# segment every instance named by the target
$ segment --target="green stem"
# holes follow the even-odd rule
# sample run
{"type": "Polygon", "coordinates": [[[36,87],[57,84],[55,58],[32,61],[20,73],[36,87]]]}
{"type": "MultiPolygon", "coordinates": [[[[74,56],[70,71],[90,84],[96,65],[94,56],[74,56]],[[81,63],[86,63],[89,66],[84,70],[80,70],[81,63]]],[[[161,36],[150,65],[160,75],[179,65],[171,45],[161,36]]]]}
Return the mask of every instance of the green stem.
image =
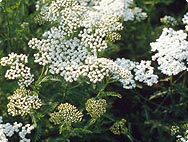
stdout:
{"type": "Polygon", "coordinates": [[[104,92],[105,89],[109,84],[114,82],[115,81],[110,81],[110,77],[108,78],[107,79],[107,80],[100,90],[98,94],[97,95],[98,98],[100,96],[102,92],[104,92]]]}
{"type": "Polygon", "coordinates": [[[40,82],[43,78],[46,73],[45,69],[45,65],[44,67],[43,65],[41,73],[38,78],[39,79],[35,82],[35,86],[37,86],[41,83],[40,82]]]}
{"type": "Polygon", "coordinates": [[[87,129],[91,126],[96,122],[96,119],[92,118],[91,118],[89,122],[84,128],[85,129],[87,129]]]}
{"type": "Polygon", "coordinates": [[[173,82],[174,84],[178,82],[177,81],[183,77],[184,75],[185,77],[183,79],[183,84],[185,80],[186,82],[185,78],[186,80],[186,72],[188,71],[185,71],[173,82]]]}

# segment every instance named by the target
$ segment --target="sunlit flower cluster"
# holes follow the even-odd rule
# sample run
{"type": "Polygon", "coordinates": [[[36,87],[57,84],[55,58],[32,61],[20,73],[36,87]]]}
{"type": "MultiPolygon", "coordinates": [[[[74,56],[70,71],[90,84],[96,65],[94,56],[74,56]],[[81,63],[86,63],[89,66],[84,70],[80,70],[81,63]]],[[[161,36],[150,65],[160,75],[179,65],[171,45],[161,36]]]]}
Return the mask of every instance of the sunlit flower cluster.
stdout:
{"type": "Polygon", "coordinates": [[[116,135],[125,134],[128,132],[128,128],[126,126],[126,120],[125,119],[121,119],[121,120],[116,122],[110,127],[110,131],[114,134],[116,135]]]}
{"type": "Polygon", "coordinates": [[[183,30],[176,31],[170,28],[169,29],[165,28],[164,28],[162,33],[160,37],[154,42],[151,43],[151,51],[155,53],[152,57],[152,59],[157,61],[159,66],[158,69],[161,70],[162,73],[170,76],[171,75],[175,75],[181,72],[182,71],[187,70],[188,52],[188,42],[186,41],[187,35],[187,34],[183,32],[183,30]]]}
{"type": "Polygon", "coordinates": [[[88,77],[90,82],[95,83],[102,81],[106,76],[112,75],[114,79],[118,80],[122,83],[124,88],[132,88],[128,87],[131,83],[135,88],[135,84],[131,72],[126,69],[121,67],[110,59],[102,58],[98,58],[98,53],[109,47],[108,46],[108,40],[113,42],[120,39],[121,35],[118,33],[124,28],[120,19],[123,17],[125,21],[132,20],[134,19],[134,14],[139,15],[138,13],[142,12],[140,8],[131,9],[130,6],[134,2],[131,0],[109,0],[111,1],[103,0],[97,2],[81,0],[77,1],[73,0],[55,0],[50,3],[46,3],[45,5],[41,7],[40,12],[44,20],[52,22],[58,23],[56,27],[52,27],[47,31],[43,35],[43,39],[39,40],[39,39],[34,38],[28,42],[29,47],[38,51],[34,56],[35,58],[35,62],[43,66],[48,65],[49,67],[49,72],[52,74],[58,74],[62,76],[66,81],[71,82],[75,81],[81,76],[88,77]],[[84,4],[80,4],[83,2],[84,4]]]}
{"type": "Polygon", "coordinates": [[[22,54],[11,53],[6,57],[1,58],[0,63],[3,66],[8,66],[10,69],[7,70],[5,76],[5,78],[12,80],[16,79],[20,80],[18,82],[19,86],[24,87],[24,86],[27,87],[34,81],[34,75],[30,73],[30,68],[25,65],[26,64],[28,63],[28,57],[26,55],[22,54]]]}
{"type": "Polygon", "coordinates": [[[29,124],[24,125],[21,123],[15,122],[12,124],[8,123],[2,124],[3,120],[2,122],[2,117],[0,116],[0,141],[3,142],[8,142],[8,137],[12,137],[15,133],[18,133],[20,138],[20,142],[30,142],[31,140],[27,138],[26,139],[26,135],[31,133],[31,132],[34,128],[34,126],[29,124]]]}
{"type": "Polygon", "coordinates": [[[28,114],[33,110],[39,109],[42,105],[42,103],[40,99],[39,100],[38,95],[35,95],[30,92],[32,91],[27,90],[24,88],[20,88],[16,90],[12,96],[8,97],[9,101],[8,105],[7,103],[8,113],[13,116],[19,115],[24,116],[22,115],[26,115],[28,114]]]}
{"type": "Polygon", "coordinates": [[[61,26],[63,26],[66,31],[67,32],[71,32],[75,30],[79,27],[81,26],[81,19],[82,19],[85,17],[84,14],[86,10],[86,7],[79,5],[79,3],[75,0],[55,0],[50,3],[48,3],[42,7],[40,12],[42,16],[42,18],[46,21],[54,22],[58,22],[61,26]],[[83,18],[81,18],[82,16],[83,18]]]}
{"type": "Polygon", "coordinates": [[[134,15],[132,9],[130,7],[131,4],[133,4],[133,0],[101,0],[98,4],[98,5],[92,7],[93,10],[91,10],[87,12],[88,18],[86,21],[88,21],[88,23],[94,24],[98,22],[98,21],[104,17],[115,16],[121,18],[119,17],[123,17],[124,21],[133,20],[134,20],[134,15]]]}
{"type": "Polygon", "coordinates": [[[82,121],[83,114],[74,106],[68,103],[63,103],[65,104],[60,104],[58,107],[58,111],[56,112],[51,113],[50,116],[50,121],[54,123],[55,124],[66,124],[71,125],[73,123],[77,123],[81,121],[82,121]]]}
{"type": "Polygon", "coordinates": [[[86,109],[89,114],[91,117],[96,119],[97,118],[103,115],[106,111],[107,103],[105,99],[100,99],[90,98],[92,99],[88,99],[85,105],[86,105],[86,109]]]}

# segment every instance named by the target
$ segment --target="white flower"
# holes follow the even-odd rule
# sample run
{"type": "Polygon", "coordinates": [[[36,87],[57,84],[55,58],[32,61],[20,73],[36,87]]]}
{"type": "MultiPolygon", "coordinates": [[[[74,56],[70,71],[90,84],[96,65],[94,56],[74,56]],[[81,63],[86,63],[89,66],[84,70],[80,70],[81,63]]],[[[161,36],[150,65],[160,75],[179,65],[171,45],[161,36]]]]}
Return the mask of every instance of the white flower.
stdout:
{"type": "Polygon", "coordinates": [[[158,82],[158,76],[156,75],[154,75],[154,69],[155,68],[151,67],[151,61],[143,61],[143,60],[139,63],[141,64],[137,64],[134,70],[135,74],[135,80],[137,80],[146,84],[149,86],[151,86],[156,83],[158,82]]]}
{"type": "Polygon", "coordinates": [[[136,20],[138,21],[145,20],[147,17],[147,13],[143,12],[142,13],[142,9],[138,7],[136,7],[132,9],[132,11],[136,20]]]}
{"type": "Polygon", "coordinates": [[[161,70],[162,73],[170,76],[171,75],[175,75],[181,72],[182,71],[187,70],[188,52],[188,42],[186,41],[187,35],[187,34],[182,31],[184,30],[174,31],[173,29],[169,28],[170,29],[164,28],[162,33],[160,37],[155,41],[157,42],[153,42],[149,45],[151,45],[151,51],[155,53],[152,57],[152,59],[157,61],[159,65],[158,69],[161,70]]]}
{"type": "MultiPolygon", "coordinates": [[[[30,142],[30,139],[28,139],[27,140],[26,135],[31,133],[31,132],[34,128],[34,126],[29,124],[26,124],[24,127],[22,123],[15,122],[12,124],[8,123],[2,124],[0,124],[0,142],[8,142],[8,138],[6,137],[12,137],[15,133],[19,133],[20,139],[21,137],[20,142],[30,142]]],[[[2,118],[1,115],[0,117],[2,118]]]]}
{"type": "Polygon", "coordinates": [[[187,12],[182,19],[182,20],[185,25],[185,30],[188,31],[188,12],[187,12]]]}
{"type": "Polygon", "coordinates": [[[160,19],[161,23],[168,25],[170,25],[174,26],[178,24],[177,20],[173,17],[171,16],[165,15],[164,17],[160,19]]]}
{"type": "Polygon", "coordinates": [[[154,69],[155,68],[151,67],[151,61],[143,61],[143,59],[140,63],[131,61],[131,60],[123,58],[122,59],[118,58],[119,59],[116,59],[115,63],[121,67],[121,70],[125,71],[127,70],[129,71],[129,75],[126,76],[130,78],[119,79],[122,84],[123,84],[124,88],[128,89],[132,89],[132,88],[136,87],[136,85],[135,80],[141,82],[142,82],[148,85],[148,86],[152,86],[154,84],[158,82],[158,76],[156,75],[154,75],[154,69]]]}
{"type": "Polygon", "coordinates": [[[10,80],[18,79],[18,83],[20,87],[25,87],[23,86],[28,87],[34,80],[34,75],[30,73],[30,68],[25,65],[27,62],[28,64],[28,57],[26,55],[22,54],[11,53],[6,57],[1,58],[0,63],[3,66],[8,66],[11,68],[7,70],[5,74],[5,78],[9,79],[10,80]]]}

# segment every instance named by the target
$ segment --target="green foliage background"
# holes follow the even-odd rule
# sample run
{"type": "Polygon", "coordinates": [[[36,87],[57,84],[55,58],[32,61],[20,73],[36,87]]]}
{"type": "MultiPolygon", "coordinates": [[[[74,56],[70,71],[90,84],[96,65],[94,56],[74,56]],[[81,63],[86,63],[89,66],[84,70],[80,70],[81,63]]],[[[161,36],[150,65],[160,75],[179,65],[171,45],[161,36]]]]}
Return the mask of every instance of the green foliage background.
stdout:
{"type": "MultiPolygon", "coordinates": [[[[88,84],[80,79],[78,83],[67,83],[59,80],[59,78],[51,78],[51,82],[46,82],[42,80],[41,87],[39,91],[41,99],[45,100],[45,105],[41,108],[40,112],[33,113],[33,115],[25,117],[12,117],[8,115],[6,105],[8,102],[7,97],[11,95],[16,88],[18,88],[16,82],[8,81],[4,78],[5,69],[0,66],[0,113],[7,122],[21,121],[25,123],[32,121],[37,124],[37,128],[33,133],[34,137],[33,141],[48,142],[60,142],[65,141],[63,136],[59,134],[58,128],[49,122],[49,117],[48,113],[53,112],[57,105],[62,102],[69,102],[80,108],[84,108],[86,100],[97,95],[102,88],[104,92],[116,92],[121,94],[122,98],[108,96],[106,98],[109,103],[108,110],[111,114],[106,113],[103,117],[98,120],[95,125],[91,127],[89,132],[83,129],[75,129],[70,140],[72,142],[130,142],[172,142],[176,139],[170,135],[170,127],[175,124],[183,123],[188,121],[188,94],[186,72],[180,74],[172,78],[168,78],[158,72],[161,80],[158,84],[151,87],[140,85],[135,89],[131,90],[126,90],[121,87],[121,85],[113,83],[107,87],[104,85],[106,80],[100,84],[94,85],[88,84]],[[109,127],[113,124],[112,122],[120,119],[124,117],[127,121],[127,126],[129,130],[129,134],[125,135],[115,136],[109,131],[109,127]]],[[[178,20],[179,24],[175,29],[183,28],[181,21],[182,16],[188,11],[188,5],[185,0],[135,0],[135,3],[140,7],[148,14],[148,18],[146,20],[139,22],[129,22],[125,23],[125,27],[122,33],[122,40],[110,45],[112,46],[102,54],[113,59],[120,57],[128,58],[134,61],[138,61],[147,59],[151,60],[150,42],[155,41],[160,35],[162,30],[165,26],[160,23],[160,19],[166,15],[174,16],[178,20]]],[[[27,43],[33,37],[40,37],[42,34],[49,26],[48,24],[40,25],[35,20],[38,14],[35,10],[35,0],[4,0],[0,5],[0,57],[6,56],[10,52],[22,53],[27,54],[31,58],[30,65],[36,77],[40,73],[43,68],[33,63],[33,50],[29,49],[27,43]]],[[[10,141],[17,141],[15,136],[10,141]]],[[[87,115],[85,111],[82,112],[87,115]]],[[[80,124],[77,125],[81,128],[80,124]]]]}

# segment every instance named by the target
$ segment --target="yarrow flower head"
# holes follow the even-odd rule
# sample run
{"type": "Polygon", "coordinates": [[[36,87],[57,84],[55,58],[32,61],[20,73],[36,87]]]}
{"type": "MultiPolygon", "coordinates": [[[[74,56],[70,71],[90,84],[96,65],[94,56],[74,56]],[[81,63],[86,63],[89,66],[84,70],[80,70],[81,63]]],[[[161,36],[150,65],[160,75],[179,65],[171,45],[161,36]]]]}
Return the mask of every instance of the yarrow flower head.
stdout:
{"type": "Polygon", "coordinates": [[[161,23],[162,23],[168,26],[175,26],[179,23],[177,21],[174,17],[165,15],[164,17],[160,19],[161,23]]]}
{"type": "Polygon", "coordinates": [[[121,119],[121,120],[116,122],[110,127],[110,131],[114,134],[116,135],[125,134],[128,132],[128,128],[126,126],[126,120],[125,119],[121,119]]]}
{"type": "Polygon", "coordinates": [[[149,86],[153,86],[152,85],[157,83],[158,81],[158,76],[156,75],[154,75],[154,67],[151,66],[151,61],[146,61],[142,60],[139,64],[137,64],[134,70],[135,74],[135,80],[137,80],[146,84],[149,86]]]}
{"type": "Polygon", "coordinates": [[[151,86],[156,83],[158,82],[158,76],[154,74],[154,67],[151,66],[151,61],[146,61],[142,60],[139,64],[139,62],[134,62],[128,59],[122,58],[123,59],[117,58],[119,59],[116,59],[115,63],[120,66],[122,71],[127,70],[128,70],[130,75],[129,74],[129,79],[124,79],[120,76],[115,76],[115,78],[117,78],[119,77],[120,82],[123,84],[124,88],[129,89],[136,87],[136,81],[142,82],[149,86],[151,86]]]}
{"type": "Polygon", "coordinates": [[[5,57],[1,58],[0,63],[3,66],[8,66],[11,68],[6,71],[5,78],[9,79],[10,80],[18,79],[19,80],[18,83],[20,87],[25,87],[23,86],[28,87],[34,80],[34,76],[30,71],[31,69],[24,64],[27,64],[28,62],[28,57],[26,55],[22,54],[11,53],[7,55],[9,56],[7,57],[5,57]]]}
{"type": "Polygon", "coordinates": [[[72,123],[76,123],[81,122],[83,116],[82,112],[81,112],[74,106],[68,103],[63,103],[65,104],[60,104],[58,107],[58,112],[54,112],[50,114],[50,121],[54,123],[54,124],[71,125],[72,123]]]}
{"type": "Polygon", "coordinates": [[[38,109],[42,106],[42,102],[41,101],[38,97],[38,95],[34,95],[30,92],[32,91],[27,90],[24,88],[20,88],[16,90],[12,96],[8,97],[9,101],[8,105],[7,103],[8,113],[13,116],[20,115],[22,116],[25,115],[29,114],[33,109],[38,109]]]}
{"type": "Polygon", "coordinates": [[[155,53],[152,57],[152,59],[157,61],[159,65],[158,69],[161,70],[162,73],[170,76],[171,75],[175,75],[181,72],[182,71],[187,70],[187,66],[188,56],[187,51],[188,53],[188,43],[186,39],[187,38],[187,34],[182,31],[184,30],[175,31],[171,28],[164,28],[162,33],[160,37],[155,41],[157,42],[153,42],[149,45],[151,45],[151,51],[155,53]]]}
{"type": "MultiPolygon", "coordinates": [[[[8,142],[8,137],[12,137],[15,133],[18,133],[20,138],[20,142],[30,142],[30,139],[26,138],[26,135],[31,133],[31,132],[34,128],[34,126],[29,124],[24,125],[21,123],[15,122],[12,124],[8,123],[2,124],[0,124],[0,141],[3,142],[8,142]]],[[[1,115],[0,117],[2,118],[1,115]]]]}
{"type": "MultiPolygon", "coordinates": [[[[133,2],[133,0],[100,0],[96,3],[92,0],[53,0],[52,2],[48,2],[40,8],[40,14],[44,21],[47,21],[56,24],[43,34],[42,39],[33,38],[28,44],[30,48],[34,49],[38,52],[34,54],[35,62],[43,66],[48,65],[50,74],[58,74],[62,76],[66,81],[70,82],[77,81],[81,76],[88,78],[91,83],[96,83],[102,81],[105,77],[112,76],[112,78],[121,82],[124,88],[128,89],[132,88],[128,86],[135,86],[135,83],[133,79],[133,74],[125,68],[120,67],[120,66],[111,60],[106,58],[98,57],[100,52],[108,48],[108,40],[113,42],[121,38],[120,32],[123,28],[122,17],[123,17],[125,21],[132,20],[134,19],[134,14],[130,6],[133,2]],[[81,5],[82,2],[87,3],[81,5]]],[[[137,13],[141,12],[141,9],[137,8],[137,13]]]]}
{"type": "Polygon", "coordinates": [[[132,11],[136,20],[139,21],[145,20],[147,17],[147,13],[143,12],[141,8],[137,7],[136,7],[132,9],[132,11]]]}
{"type": "Polygon", "coordinates": [[[97,99],[99,100],[92,98],[90,99],[88,99],[85,105],[86,107],[87,112],[89,113],[91,117],[95,119],[98,118],[103,115],[106,111],[107,103],[105,99],[97,99]]]}

